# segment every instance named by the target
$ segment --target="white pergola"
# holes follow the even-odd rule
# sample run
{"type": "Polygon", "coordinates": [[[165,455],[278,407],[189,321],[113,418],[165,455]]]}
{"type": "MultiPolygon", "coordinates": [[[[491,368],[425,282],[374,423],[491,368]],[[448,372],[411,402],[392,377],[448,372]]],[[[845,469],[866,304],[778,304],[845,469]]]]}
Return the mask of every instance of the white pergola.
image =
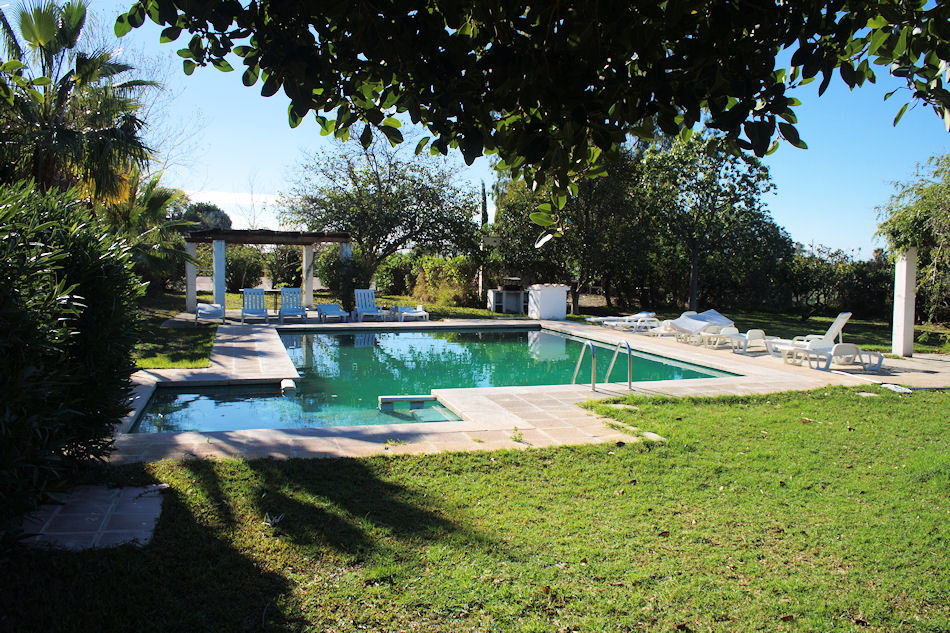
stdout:
{"type": "MultiPolygon", "coordinates": [[[[194,258],[199,243],[211,243],[213,258],[213,303],[225,305],[225,244],[243,244],[300,245],[303,249],[302,263],[303,267],[302,291],[304,307],[313,308],[313,269],[314,246],[320,243],[332,242],[341,243],[340,254],[341,259],[349,259],[351,255],[349,234],[344,232],[322,232],[280,231],[256,229],[207,229],[187,233],[185,239],[186,252],[194,258]]],[[[197,270],[194,264],[186,261],[186,311],[193,313],[197,310],[197,270]]]]}

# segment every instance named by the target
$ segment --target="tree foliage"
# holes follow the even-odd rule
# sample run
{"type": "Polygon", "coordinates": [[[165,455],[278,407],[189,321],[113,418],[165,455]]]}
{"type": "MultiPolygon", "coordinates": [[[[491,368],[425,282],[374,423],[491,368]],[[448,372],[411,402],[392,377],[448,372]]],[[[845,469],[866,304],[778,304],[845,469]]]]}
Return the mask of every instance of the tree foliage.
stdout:
{"type": "Polygon", "coordinates": [[[699,289],[700,260],[729,247],[743,242],[742,233],[756,233],[772,222],[763,204],[762,196],[774,190],[767,168],[755,158],[747,155],[730,153],[721,138],[710,136],[691,136],[685,139],[678,138],[669,148],[656,147],[647,152],[644,161],[645,176],[643,181],[675,239],[681,243],[689,255],[690,273],[689,309],[696,311],[699,289]]]}
{"type": "Polygon", "coordinates": [[[0,339],[0,532],[12,517],[32,509],[50,491],[60,486],[64,475],[80,461],[105,458],[112,445],[112,429],[128,411],[132,368],[131,350],[136,339],[137,301],[142,289],[132,270],[132,253],[125,242],[99,232],[72,195],[53,192],[41,194],[26,185],[0,187],[0,329],[4,334],[0,339]]]}
{"type": "Polygon", "coordinates": [[[850,88],[875,79],[874,64],[906,80],[912,100],[928,103],[950,124],[950,93],[944,87],[945,62],[950,59],[950,4],[884,0],[792,0],[771,3],[695,0],[671,2],[570,1],[528,4],[517,1],[439,0],[423,4],[392,0],[367,4],[264,0],[249,3],[138,0],[115,23],[118,36],[150,20],[163,27],[161,40],[171,42],[192,34],[180,52],[186,74],[208,63],[223,71],[234,70],[225,56],[232,52],[244,60],[243,83],[250,87],[261,81],[261,95],[270,97],[282,89],[290,101],[288,116],[292,127],[312,111],[326,133],[347,139],[357,121],[374,127],[395,144],[403,140],[395,114],[403,114],[427,128],[432,137],[417,144],[439,154],[458,147],[467,162],[482,154],[498,153],[502,167],[539,185],[550,180],[561,193],[606,150],[617,150],[631,134],[651,137],[655,126],[670,136],[708,119],[708,125],[720,131],[730,146],[764,155],[779,136],[794,146],[805,147],[796,127],[794,88],[820,77],[822,93],[837,72],[850,88]],[[777,57],[790,52],[791,69],[777,68],[777,57]]]}
{"type": "Polygon", "coordinates": [[[86,2],[78,1],[57,5],[49,1],[25,6],[18,12],[15,30],[4,14],[0,20],[0,29],[8,60],[3,66],[7,78],[0,76],[0,176],[7,182],[22,178],[32,179],[44,190],[81,185],[96,199],[109,199],[120,194],[126,185],[125,176],[135,168],[144,166],[150,154],[142,138],[144,122],[138,117],[138,93],[155,82],[121,78],[133,68],[116,59],[113,52],[105,50],[81,51],[78,46],[86,18],[86,2]]]}
{"type": "Polygon", "coordinates": [[[283,223],[302,224],[312,231],[344,231],[349,233],[353,244],[358,247],[371,278],[377,266],[388,256],[403,249],[416,248],[435,253],[466,252],[475,249],[477,227],[473,219],[479,211],[476,193],[464,189],[454,181],[454,174],[444,162],[420,156],[406,158],[377,141],[365,148],[357,143],[343,144],[335,152],[320,152],[302,167],[301,174],[291,193],[283,198],[280,218],[283,223]]]}
{"type": "Polygon", "coordinates": [[[884,236],[894,251],[901,252],[910,247],[918,248],[919,275],[919,302],[930,319],[950,319],[950,154],[931,158],[927,165],[918,167],[915,181],[896,184],[897,191],[885,205],[878,209],[881,219],[878,234],[884,236]]]}
{"type": "Polygon", "coordinates": [[[185,227],[185,230],[232,229],[232,221],[228,214],[218,206],[212,203],[204,202],[191,202],[181,213],[174,216],[175,218],[185,222],[193,223],[192,225],[185,227]]]}

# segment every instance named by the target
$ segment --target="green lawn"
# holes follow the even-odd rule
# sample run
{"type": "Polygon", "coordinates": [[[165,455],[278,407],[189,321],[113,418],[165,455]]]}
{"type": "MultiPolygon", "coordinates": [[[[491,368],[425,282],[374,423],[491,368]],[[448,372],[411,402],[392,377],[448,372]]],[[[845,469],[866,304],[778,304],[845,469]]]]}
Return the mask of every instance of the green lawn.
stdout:
{"type": "Polygon", "coordinates": [[[184,310],[184,293],[166,293],[161,295],[145,297],[141,300],[141,312],[143,319],[139,343],[133,352],[138,369],[182,368],[203,368],[209,366],[209,361],[217,326],[210,322],[202,322],[198,327],[166,328],[161,327],[163,322],[184,310]]]}
{"type": "Polygon", "coordinates": [[[669,440],[664,444],[630,444],[484,453],[332,460],[166,462],[101,472],[92,480],[169,483],[164,510],[151,545],[81,553],[13,552],[0,573],[0,629],[12,631],[642,631],[950,631],[950,441],[946,422],[950,393],[918,391],[904,397],[869,386],[878,396],[865,398],[844,388],[763,397],[686,400],[630,399],[631,409],[595,406],[621,423],[658,432],[669,440]]]}

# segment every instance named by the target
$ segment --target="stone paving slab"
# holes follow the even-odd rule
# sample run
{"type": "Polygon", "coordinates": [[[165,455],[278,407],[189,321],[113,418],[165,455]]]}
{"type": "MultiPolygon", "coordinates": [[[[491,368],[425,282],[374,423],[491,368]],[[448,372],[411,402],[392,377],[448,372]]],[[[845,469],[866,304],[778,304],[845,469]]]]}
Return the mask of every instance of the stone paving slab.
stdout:
{"type": "Polygon", "coordinates": [[[67,494],[58,496],[59,503],[44,505],[23,520],[22,530],[31,536],[24,541],[28,546],[72,550],[112,547],[127,544],[144,545],[150,542],[162,507],[162,492],[165,486],[158,485],[146,487],[129,487],[112,489],[101,486],[77,486],[67,494]]]}

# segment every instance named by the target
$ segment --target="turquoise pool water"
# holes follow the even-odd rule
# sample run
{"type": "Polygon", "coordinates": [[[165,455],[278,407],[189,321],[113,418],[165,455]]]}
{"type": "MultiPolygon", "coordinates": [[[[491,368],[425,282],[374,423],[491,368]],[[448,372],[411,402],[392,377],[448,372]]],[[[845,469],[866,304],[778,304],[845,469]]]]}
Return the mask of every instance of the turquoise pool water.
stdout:
{"type": "MultiPolygon", "coordinates": [[[[429,403],[422,409],[411,410],[403,403],[390,413],[377,410],[377,399],[379,395],[429,394],[432,389],[447,388],[570,384],[583,341],[545,330],[442,330],[430,330],[281,334],[281,338],[301,376],[296,394],[281,395],[274,387],[193,389],[186,393],[175,389],[158,389],[135,431],[228,430],[258,428],[297,428],[457,420],[451,412],[436,403],[429,403]]],[[[633,365],[634,381],[686,379],[731,375],[723,372],[642,353],[635,353],[633,365]]],[[[595,343],[599,382],[605,382],[605,373],[614,349],[595,343]]],[[[620,356],[610,378],[614,381],[626,381],[626,357],[620,356]]],[[[591,378],[589,352],[578,374],[578,383],[587,384],[591,378]]]]}

